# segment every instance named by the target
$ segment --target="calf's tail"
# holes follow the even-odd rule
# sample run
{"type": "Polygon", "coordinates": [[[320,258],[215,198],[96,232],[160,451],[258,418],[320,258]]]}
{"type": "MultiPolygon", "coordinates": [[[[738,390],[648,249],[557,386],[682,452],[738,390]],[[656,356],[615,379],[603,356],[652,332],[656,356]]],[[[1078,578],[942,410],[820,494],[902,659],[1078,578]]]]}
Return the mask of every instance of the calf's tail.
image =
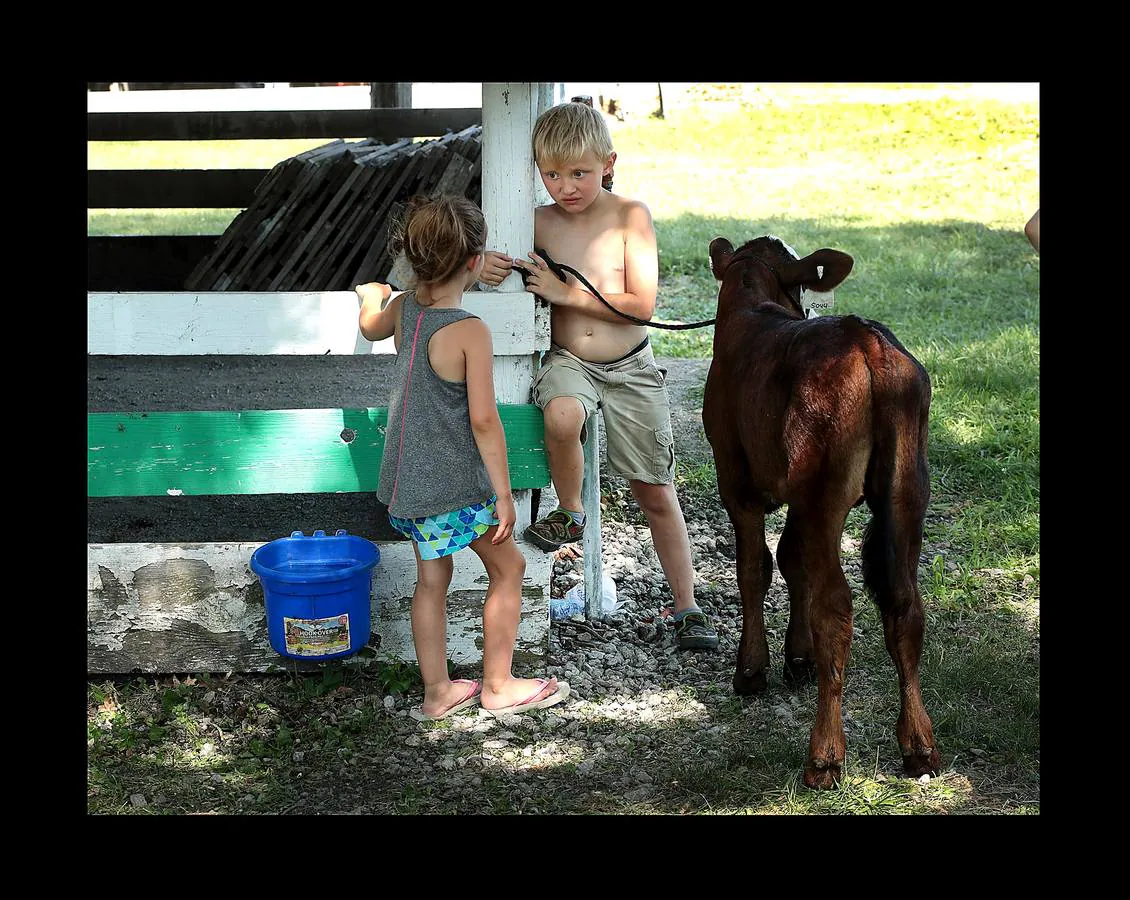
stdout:
{"type": "Polygon", "coordinates": [[[864,587],[883,612],[899,615],[918,599],[916,579],[925,515],[930,493],[927,453],[928,422],[931,388],[928,373],[886,329],[880,328],[879,352],[869,359],[872,383],[873,449],[864,483],[864,497],[873,515],[865,531],[861,554],[864,587]]]}

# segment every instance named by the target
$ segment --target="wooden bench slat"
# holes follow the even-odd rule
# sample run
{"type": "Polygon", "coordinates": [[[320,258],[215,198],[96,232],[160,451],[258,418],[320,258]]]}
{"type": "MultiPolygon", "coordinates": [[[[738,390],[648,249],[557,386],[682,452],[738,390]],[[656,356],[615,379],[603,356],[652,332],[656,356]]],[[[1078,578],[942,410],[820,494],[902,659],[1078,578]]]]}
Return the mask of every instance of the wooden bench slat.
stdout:
{"type": "MultiPolygon", "coordinates": [[[[303,355],[393,353],[392,339],[374,343],[365,340],[358,331],[359,298],[352,290],[317,292],[88,292],[87,319],[88,355],[224,355],[291,354],[303,355]]],[[[495,356],[524,355],[548,347],[548,335],[536,331],[532,293],[503,294],[469,291],[464,297],[463,308],[482,318],[492,332],[495,356]]]]}
{"type": "Polygon", "coordinates": [[[386,506],[372,493],[308,493],[243,495],[86,497],[86,530],[88,543],[149,543],[264,542],[301,530],[308,534],[319,528],[331,534],[340,528],[377,542],[397,542],[406,539],[389,523],[386,506]]]}
{"type": "MultiPolygon", "coordinates": [[[[376,491],[387,422],[386,408],[354,409],[259,410],[132,413],[93,413],[88,415],[88,497],[343,492],[376,491]]],[[[506,435],[512,489],[516,490],[545,486],[550,482],[544,448],[542,414],[535,405],[499,405],[499,412],[506,435]]]]}

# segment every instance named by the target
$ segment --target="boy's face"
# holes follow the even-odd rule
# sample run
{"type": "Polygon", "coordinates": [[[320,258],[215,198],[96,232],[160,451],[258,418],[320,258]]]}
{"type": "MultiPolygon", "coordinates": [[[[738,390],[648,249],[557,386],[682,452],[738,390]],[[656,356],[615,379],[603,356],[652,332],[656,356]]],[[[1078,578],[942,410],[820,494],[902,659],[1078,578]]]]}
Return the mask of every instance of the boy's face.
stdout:
{"type": "Polygon", "coordinates": [[[539,163],[538,168],[545,186],[555,204],[570,213],[578,213],[588,208],[601,193],[603,176],[612,170],[617,155],[613,152],[608,160],[603,161],[590,151],[578,160],[539,163]]]}

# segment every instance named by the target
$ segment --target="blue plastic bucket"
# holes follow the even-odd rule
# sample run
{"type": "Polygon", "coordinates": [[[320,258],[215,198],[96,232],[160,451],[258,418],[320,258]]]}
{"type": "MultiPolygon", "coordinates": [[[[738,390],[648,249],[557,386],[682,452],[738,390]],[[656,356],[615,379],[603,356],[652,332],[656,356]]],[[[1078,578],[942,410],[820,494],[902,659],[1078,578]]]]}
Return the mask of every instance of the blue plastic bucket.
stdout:
{"type": "Polygon", "coordinates": [[[263,586],[270,645],[278,653],[286,657],[307,660],[329,660],[354,654],[367,644],[371,631],[371,571],[380,560],[379,549],[372,542],[338,530],[332,538],[319,529],[308,537],[300,531],[260,546],[252,555],[250,564],[263,586]]]}

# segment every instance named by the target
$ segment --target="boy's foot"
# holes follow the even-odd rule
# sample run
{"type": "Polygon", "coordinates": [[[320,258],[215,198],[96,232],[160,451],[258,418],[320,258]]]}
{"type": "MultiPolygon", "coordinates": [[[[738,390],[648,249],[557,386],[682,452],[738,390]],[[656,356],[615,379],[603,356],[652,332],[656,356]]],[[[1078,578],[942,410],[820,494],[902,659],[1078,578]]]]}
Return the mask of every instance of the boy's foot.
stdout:
{"type": "Polygon", "coordinates": [[[560,509],[556,509],[541,520],[527,527],[523,534],[524,538],[547,552],[558,550],[562,545],[582,540],[585,524],[577,524],[568,513],[560,509]]]}
{"type": "Polygon", "coordinates": [[[672,618],[675,624],[676,634],[676,645],[678,650],[713,650],[717,648],[719,643],[718,635],[704,612],[698,609],[692,609],[680,613],[676,613],[672,618]]]}

